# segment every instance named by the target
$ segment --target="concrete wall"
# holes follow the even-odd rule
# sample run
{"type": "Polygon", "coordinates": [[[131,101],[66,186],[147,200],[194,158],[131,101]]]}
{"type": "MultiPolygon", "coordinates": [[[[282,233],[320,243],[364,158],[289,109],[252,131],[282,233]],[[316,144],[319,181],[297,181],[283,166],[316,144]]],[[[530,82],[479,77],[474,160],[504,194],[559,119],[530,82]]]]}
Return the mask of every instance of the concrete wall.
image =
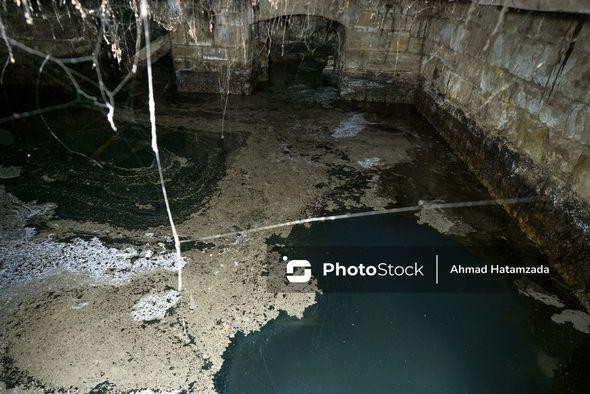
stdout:
{"type": "Polygon", "coordinates": [[[590,166],[590,23],[587,15],[521,11],[488,6],[471,7],[468,2],[436,2],[430,11],[430,22],[425,34],[421,72],[423,80],[417,105],[492,192],[499,197],[532,196],[540,197],[542,202],[526,206],[506,206],[525,230],[557,264],[560,271],[574,286],[587,292],[590,288],[589,238],[590,166]]]}

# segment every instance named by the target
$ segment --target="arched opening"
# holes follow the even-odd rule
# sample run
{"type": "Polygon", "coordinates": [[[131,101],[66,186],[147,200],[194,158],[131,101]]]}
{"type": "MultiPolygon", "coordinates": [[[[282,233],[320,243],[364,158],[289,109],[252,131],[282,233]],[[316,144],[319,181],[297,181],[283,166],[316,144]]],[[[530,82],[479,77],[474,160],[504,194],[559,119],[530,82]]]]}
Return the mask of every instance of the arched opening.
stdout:
{"type": "Polygon", "coordinates": [[[252,30],[253,35],[254,65],[258,72],[258,81],[279,85],[289,85],[301,83],[338,85],[339,78],[342,67],[342,58],[345,30],[341,23],[321,16],[309,15],[286,15],[260,21],[254,24],[252,30]]]}

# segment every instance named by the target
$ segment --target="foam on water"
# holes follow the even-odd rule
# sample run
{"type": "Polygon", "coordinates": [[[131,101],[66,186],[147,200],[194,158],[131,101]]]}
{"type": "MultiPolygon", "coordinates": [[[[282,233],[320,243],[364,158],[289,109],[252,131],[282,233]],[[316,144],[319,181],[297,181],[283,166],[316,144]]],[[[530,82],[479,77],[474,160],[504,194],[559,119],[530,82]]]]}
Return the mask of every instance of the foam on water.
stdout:
{"type": "Polygon", "coordinates": [[[139,321],[151,321],[163,319],[169,309],[173,308],[177,304],[180,299],[180,293],[175,290],[171,290],[161,294],[153,294],[147,295],[138,300],[138,301],[134,306],[131,314],[134,320],[139,321]]]}
{"type": "Polygon", "coordinates": [[[49,237],[34,239],[35,232],[34,228],[26,226],[28,220],[34,217],[50,217],[55,206],[51,204],[24,203],[0,186],[0,209],[5,213],[0,219],[0,289],[62,271],[86,275],[93,283],[119,285],[125,283],[138,274],[162,269],[176,272],[185,265],[185,261],[179,261],[174,253],[167,253],[162,244],[160,251],[154,252],[150,247],[138,248],[133,247],[121,248],[109,247],[96,237],[89,240],[76,238],[68,242],[56,241],[49,237]]]}
{"type": "Polygon", "coordinates": [[[19,177],[21,174],[21,168],[19,167],[13,166],[3,167],[5,166],[0,166],[0,179],[9,179],[19,177]]]}
{"type": "Polygon", "coordinates": [[[519,293],[529,297],[545,304],[551,306],[558,308],[563,308],[565,305],[558,296],[550,293],[534,282],[525,278],[522,278],[515,282],[518,288],[519,293]]]}
{"type": "Polygon", "coordinates": [[[564,324],[568,322],[572,324],[575,329],[584,333],[590,334],[590,314],[585,312],[576,310],[567,309],[558,314],[554,314],[551,318],[551,320],[559,324],[564,324]]]}
{"type": "Polygon", "coordinates": [[[359,160],[358,163],[360,166],[366,169],[373,167],[379,164],[381,160],[380,158],[376,157],[370,157],[372,158],[368,158],[361,160],[359,160]]]}
{"type": "Polygon", "coordinates": [[[154,255],[151,249],[139,250],[132,247],[121,249],[106,246],[102,241],[95,237],[89,240],[76,238],[69,242],[58,242],[46,239],[38,241],[25,242],[13,241],[0,241],[0,253],[3,264],[0,270],[0,288],[4,288],[9,286],[63,271],[86,275],[93,283],[119,285],[124,284],[137,274],[155,271],[160,269],[175,272],[181,267],[185,265],[184,261],[178,264],[175,253],[162,253],[154,255]]]}
{"type": "Polygon", "coordinates": [[[341,122],[334,130],[331,135],[332,137],[337,138],[348,138],[353,137],[357,135],[366,128],[367,122],[364,118],[362,114],[354,114],[341,122]]]}

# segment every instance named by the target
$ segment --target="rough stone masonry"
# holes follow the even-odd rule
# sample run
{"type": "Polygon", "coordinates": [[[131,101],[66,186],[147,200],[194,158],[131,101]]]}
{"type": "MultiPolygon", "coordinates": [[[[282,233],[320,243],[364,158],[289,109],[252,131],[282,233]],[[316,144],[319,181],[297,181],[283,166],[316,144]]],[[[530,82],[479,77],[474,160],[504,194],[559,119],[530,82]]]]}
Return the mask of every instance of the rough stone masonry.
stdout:
{"type": "Polygon", "coordinates": [[[256,83],[258,63],[254,55],[260,42],[250,32],[253,24],[283,15],[316,15],[336,21],[342,25],[338,85],[341,97],[356,100],[414,103],[447,140],[496,197],[540,197],[533,205],[505,207],[530,237],[544,250],[560,273],[589,307],[590,271],[589,261],[590,143],[589,79],[590,75],[590,27],[587,6],[570,2],[512,2],[515,8],[501,7],[502,2],[434,1],[316,1],[257,1],[255,8],[246,2],[219,2],[208,15],[215,25],[204,23],[203,16],[189,6],[183,16],[185,22],[171,32],[173,54],[179,90],[216,91],[220,89],[217,76],[220,72],[231,76],[227,87],[231,93],[250,94],[256,83]]]}
{"type": "MultiPolygon", "coordinates": [[[[413,103],[439,131],[496,197],[537,197],[537,203],[506,208],[524,230],[550,258],[555,267],[590,308],[590,269],[590,88],[590,7],[582,1],[479,0],[475,1],[377,0],[214,0],[207,2],[174,2],[174,12],[162,12],[162,8],[154,7],[154,19],[160,22],[169,35],[178,89],[182,91],[252,94],[261,74],[259,23],[291,15],[308,15],[330,19],[339,25],[338,69],[337,84],[343,99],[413,103]]],[[[55,28],[59,15],[37,23],[34,29],[28,29],[17,11],[5,24],[9,34],[42,51],[63,57],[80,54],[93,39],[77,29],[66,29],[75,36],[65,35],[55,28]]]]}

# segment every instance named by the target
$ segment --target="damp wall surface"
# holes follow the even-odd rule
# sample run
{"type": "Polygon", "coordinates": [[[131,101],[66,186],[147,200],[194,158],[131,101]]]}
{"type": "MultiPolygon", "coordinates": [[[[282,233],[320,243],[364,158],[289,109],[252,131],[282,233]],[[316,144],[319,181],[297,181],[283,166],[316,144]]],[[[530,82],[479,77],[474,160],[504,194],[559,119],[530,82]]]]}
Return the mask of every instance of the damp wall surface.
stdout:
{"type": "Polygon", "coordinates": [[[505,207],[527,233],[551,259],[559,272],[589,307],[590,270],[589,207],[590,195],[590,25],[587,14],[541,12],[478,6],[472,8],[468,2],[437,2],[431,10],[428,27],[425,33],[421,67],[422,83],[416,98],[416,106],[445,138],[494,196],[504,198],[529,196],[540,199],[534,203],[505,207]]]}
{"type": "Polygon", "coordinates": [[[226,91],[237,94],[251,94],[260,79],[260,53],[265,53],[267,43],[262,39],[256,26],[261,22],[274,21],[270,26],[279,32],[286,28],[290,16],[302,15],[324,18],[340,25],[338,56],[339,86],[342,97],[355,100],[411,103],[418,83],[422,45],[422,36],[427,20],[422,1],[398,1],[360,0],[353,1],[331,0],[314,1],[300,0],[263,0],[252,2],[219,0],[210,2],[204,9],[201,3],[195,2],[184,4],[179,22],[171,30],[172,52],[179,91],[215,92],[226,91]],[[219,81],[219,73],[230,77],[219,81]]]}

